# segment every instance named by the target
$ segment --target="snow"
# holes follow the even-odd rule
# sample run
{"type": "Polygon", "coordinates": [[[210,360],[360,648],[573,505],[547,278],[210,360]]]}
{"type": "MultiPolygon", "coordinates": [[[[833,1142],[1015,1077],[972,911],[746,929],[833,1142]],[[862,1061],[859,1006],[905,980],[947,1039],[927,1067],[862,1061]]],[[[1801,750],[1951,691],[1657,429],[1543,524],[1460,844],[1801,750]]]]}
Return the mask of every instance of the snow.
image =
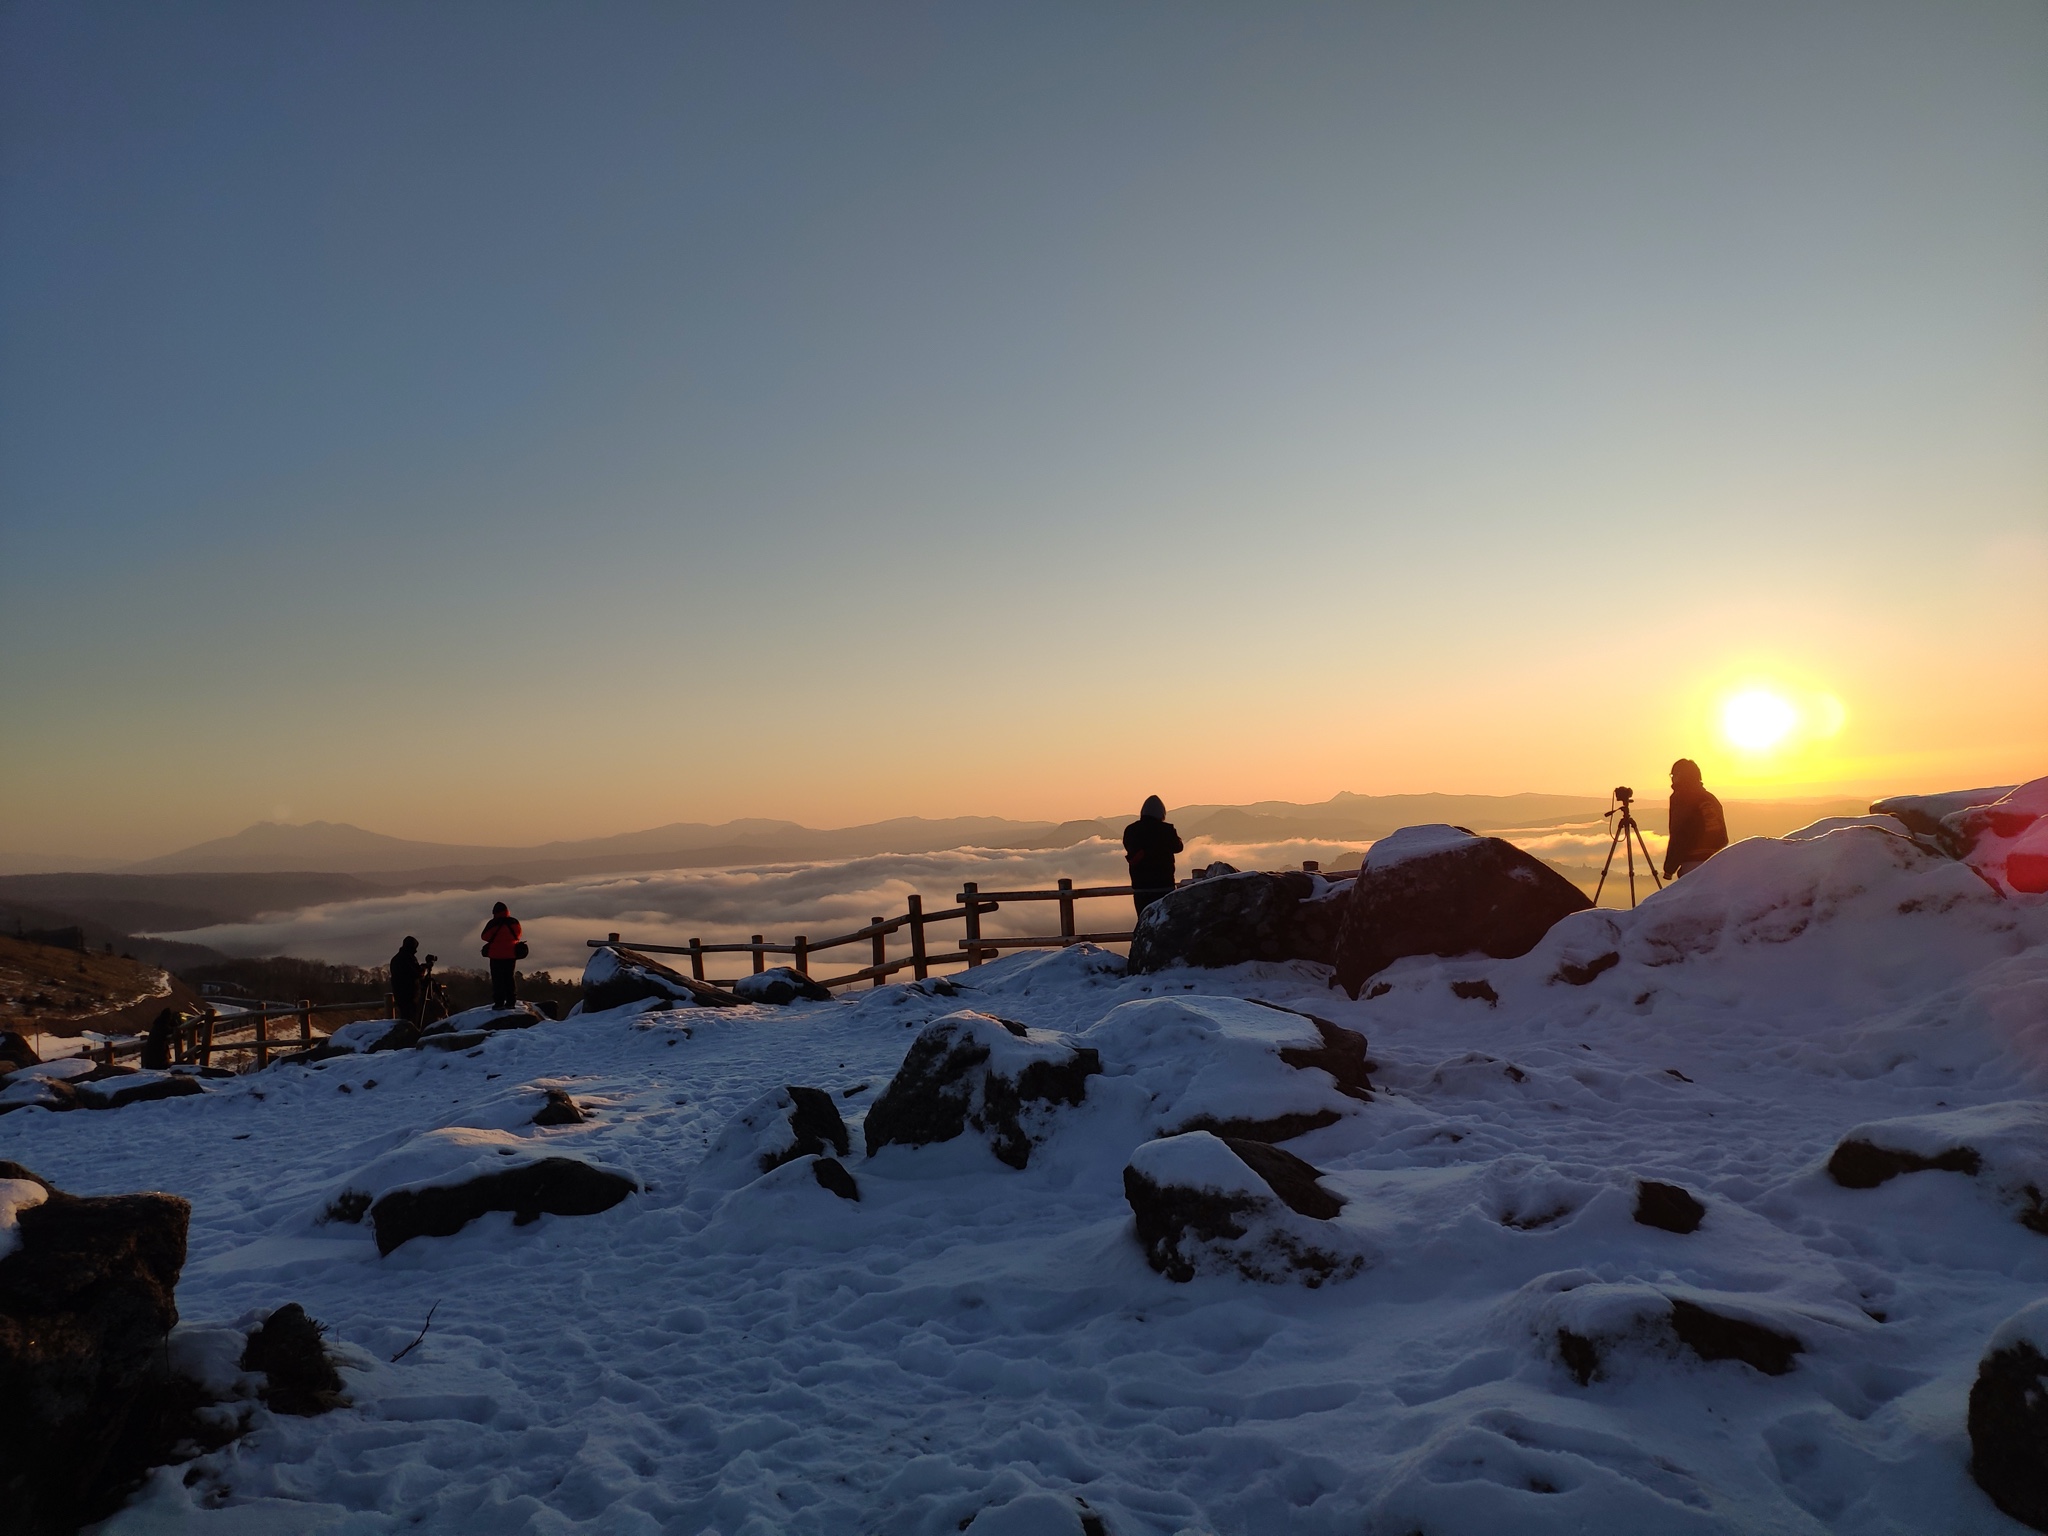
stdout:
{"type": "Polygon", "coordinates": [[[1476,835],[1464,829],[1445,824],[1424,824],[1401,829],[1373,843],[1368,850],[1364,865],[1366,870],[1382,870],[1409,860],[1449,851],[1481,841],[1476,835]]]}
{"type": "Polygon", "coordinates": [[[1270,1189],[1220,1138],[1205,1130],[1150,1141],[1134,1150],[1129,1165],[1157,1185],[1211,1191],[1227,1195],[1248,1195],[1267,1202],[1274,1198],[1270,1189]]]}
{"type": "Polygon", "coordinates": [[[0,1260],[4,1258],[20,1245],[18,1222],[20,1213],[43,1203],[48,1197],[43,1186],[31,1180],[0,1178],[0,1260]]]}
{"type": "Polygon", "coordinates": [[[87,1115],[22,1110],[0,1118],[0,1152],[78,1194],[166,1188],[194,1202],[179,1330],[225,1330],[295,1300],[331,1329],[352,1405],[315,1420],[258,1414],[246,1439],[157,1477],[108,1532],[592,1532],[1061,1532],[1097,1517],[1113,1536],[1250,1533],[1996,1533],[2018,1530],[1970,1481],[1964,1417],[1978,1362],[2003,1328],[2041,1337],[2048,1244],[1998,1191],[2039,1165],[2048,1063],[2048,900],[2014,894],[1878,825],[1737,845],[1636,909],[1576,913],[1519,960],[1405,958],[1377,1000],[1350,1002],[1306,962],[1134,978],[1093,948],[1017,954],[958,977],[958,996],[892,985],[806,1008],[623,1010],[494,1034],[472,1049],[351,1055],[213,1082],[208,1093],[87,1115]],[[1345,1205],[1331,1222],[1280,1212],[1287,1229],[1365,1262],[1317,1289],[1207,1273],[1178,1286],[1147,1268],[1121,1188],[1126,1163],[1163,1158],[1231,1179],[1204,1132],[1159,1140],[1199,1113],[1251,1115],[1332,1107],[1336,1122],[1285,1143],[1345,1205]],[[1003,1166],[978,1136],[862,1157],[862,1119],[923,1027],[962,1010],[1001,1068],[1082,1045],[1102,1054],[1083,1103],[1048,1110],[1026,1169],[1003,1166]],[[368,1224],[321,1219],[342,1192],[376,1193],[556,1154],[628,1172],[642,1191],[595,1217],[486,1217],[379,1257],[368,1224]],[[805,1157],[747,1176],[786,1084],[829,1091],[851,1131],[858,1202],[820,1188],[805,1157]],[[1833,1147],[1854,1133],[1968,1139],[1986,1158],[1979,1177],[1917,1172],[1851,1191],[1825,1172],[1833,1147]],[[1677,1299],[1795,1336],[1803,1350],[1781,1377],[1678,1348],[1664,1319],[1677,1299]],[[1249,1000],[1311,1012],[1369,1036],[1376,1096],[1361,1103],[1276,1053],[1317,1038],[1310,1021],[1249,1000]],[[1682,1184],[1708,1212],[1690,1236],[1632,1220],[1637,1179],[1682,1184]],[[1559,1356],[1559,1329],[1602,1342],[1604,1373],[1582,1387],[1559,1356]],[[592,1118],[554,1129],[529,1124],[545,1086],[567,1089],[592,1118]],[[1485,979],[1498,1005],[1459,998],[1451,983],[1485,979]],[[1582,986],[1560,970],[1617,956],[1582,986]]]}
{"type": "Polygon", "coordinates": [[[333,1048],[361,1052],[368,1051],[402,1022],[394,1019],[372,1019],[351,1022],[332,1031],[326,1038],[325,1044],[333,1048]]]}
{"type": "Polygon", "coordinates": [[[63,1081],[83,1076],[94,1070],[97,1063],[83,1056],[73,1056],[39,1063],[17,1069],[5,1075],[10,1085],[34,1081],[63,1081]]]}
{"type": "Polygon", "coordinates": [[[2048,1357],[2048,1298],[2044,1298],[2023,1308],[2005,1321],[1994,1333],[1987,1347],[1987,1354],[2027,1344],[2044,1357],[2048,1357]]]}

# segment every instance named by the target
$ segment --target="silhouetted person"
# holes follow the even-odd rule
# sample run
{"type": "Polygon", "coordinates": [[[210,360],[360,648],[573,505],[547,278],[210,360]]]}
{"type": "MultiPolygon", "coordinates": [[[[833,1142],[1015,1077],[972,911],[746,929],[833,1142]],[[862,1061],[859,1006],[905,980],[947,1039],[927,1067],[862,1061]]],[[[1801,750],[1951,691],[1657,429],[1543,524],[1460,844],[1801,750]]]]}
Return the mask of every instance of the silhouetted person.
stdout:
{"type": "Polygon", "coordinates": [[[1183,849],[1183,844],[1174,826],[1165,820],[1165,808],[1161,799],[1155,795],[1147,798],[1142,807],[1140,818],[1125,828],[1123,842],[1133,888],[1136,913],[1141,916],[1149,905],[1171,890],[1175,882],[1175,855],[1183,849]]]}
{"type": "Polygon", "coordinates": [[[174,1009],[165,1008],[158,1014],[146,1033],[139,1064],[146,1070],[164,1070],[173,1064],[180,1016],[174,1009]]]}
{"type": "Polygon", "coordinates": [[[1676,879],[1690,872],[1730,843],[1720,801],[1704,787],[1700,768],[1693,760],[1680,758],[1670,769],[1669,838],[1662,874],[1668,879],[1676,879]]]}
{"type": "Polygon", "coordinates": [[[521,924],[511,916],[505,902],[494,903],[492,916],[482,930],[483,954],[490,962],[494,1008],[508,1008],[516,1003],[516,962],[526,953],[526,946],[521,943],[521,924]]]}
{"type": "Polygon", "coordinates": [[[395,1004],[396,1018],[419,1023],[420,984],[425,970],[418,953],[420,943],[416,937],[407,935],[389,963],[389,980],[395,1004]]]}

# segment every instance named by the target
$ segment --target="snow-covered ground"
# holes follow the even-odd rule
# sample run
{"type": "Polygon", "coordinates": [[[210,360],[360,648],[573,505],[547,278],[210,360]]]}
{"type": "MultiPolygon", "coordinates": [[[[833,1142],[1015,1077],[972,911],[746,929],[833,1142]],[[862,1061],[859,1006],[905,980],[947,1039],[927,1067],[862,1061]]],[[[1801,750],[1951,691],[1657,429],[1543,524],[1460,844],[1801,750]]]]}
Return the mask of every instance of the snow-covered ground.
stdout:
{"type": "MultiPolygon", "coordinates": [[[[274,1068],[191,1097],[94,1114],[21,1111],[0,1119],[0,1151],[75,1193],[172,1189],[195,1206],[180,1311],[197,1328],[301,1301],[343,1349],[353,1406],[313,1420],[263,1416],[247,1439],[159,1480],[109,1531],[294,1532],[1080,1533],[1087,1512],[1110,1533],[2019,1532],[1970,1482],[1964,1406],[1978,1360],[2001,1323],[2048,1292],[2048,1239],[2018,1221],[2031,1168],[2048,1163],[2036,1104],[2048,1079],[2048,909],[1874,827],[1850,827],[1808,840],[1744,842],[1633,913],[1580,913],[1520,960],[1400,961],[1381,995],[1350,1003],[1310,964],[1126,978],[1116,957],[1085,949],[1014,956],[961,977],[957,997],[902,985],[790,1008],[617,1012],[493,1035],[470,1053],[396,1052],[274,1068]],[[1360,1272],[1314,1289],[1206,1275],[1178,1285],[1147,1268],[1123,1193],[1124,1165],[1194,1103],[1229,1109],[1235,1070],[1199,1071],[1188,1042],[1228,1026],[1242,997],[1303,1009],[1370,1036],[1377,1096],[1362,1104],[1302,1071],[1300,1091],[1343,1117],[1285,1145],[1323,1170],[1360,1272]],[[1024,1169],[1000,1163],[980,1137],[862,1157],[860,1123],[923,1024],[967,1007],[1102,1051],[1085,1104],[1052,1113],[1024,1169]],[[632,1174],[643,1190],[593,1217],[483,1217],[452,1238],[417,1238],[381,1258],[368,1226],[321,1219],[341,1193],[510,1154],[565,1153],[632,1174]],[[802,1158],[757,1178],[715,1146],[734,1118],[786,1083],[829,1089],[851,1125],[857,1204],[822,1188],[802,1158]],[[1784,1376],[1680,1351],[1642,1322],[1669,1296],[1760,1320],[1804,1348],[1784,1376]],[[1823,1169],[1847,1133],[1903,1118],[1901,1148],[1979,1136],[1986,1166],[1842,1189],[1823,1169]],[[1631,1220],[1637,1178],[1683,1184],[1707,1206],[1700,1230],[1683,1236],[1631,1220]],[[1604,1374],[1582,1386],[1557,1352],[1559,1327],[1609,1338],[1604,1374]],[[548,1087],[566,1088],[595,1118],[546,1130],[528,1123],[548,1087]],[[1498,1003],[1451,989],[1485,979],[1498,1003]]],[[[1247,1102],[1273,1084],[1246,1071],[1247,1102]]]]}

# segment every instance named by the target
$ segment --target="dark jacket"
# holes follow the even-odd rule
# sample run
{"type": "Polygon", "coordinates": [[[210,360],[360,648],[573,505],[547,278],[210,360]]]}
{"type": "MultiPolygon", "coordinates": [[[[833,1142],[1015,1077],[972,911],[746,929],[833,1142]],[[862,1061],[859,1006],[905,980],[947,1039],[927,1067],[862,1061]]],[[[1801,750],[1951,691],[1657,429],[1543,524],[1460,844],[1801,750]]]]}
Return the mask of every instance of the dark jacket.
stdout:
{"type": "Polygon", "coordinates": [[[423,967],[416,951],[402,949],[391,958],[389,966],[390,989],[401,999],[409,999],[416,995],[423,971],[423,967]]]}
{"type": "Polygon", "coordinates": [[[1131,884],[1138,889],[1170,890],[1175,882],[1175,854],[1183,850],[1183,843],[1172,823],[1142,818],[1127,826],[1123,834],[1123,845],[1130,860],[1131,884]]]}
{"type": "Polygon", "coordinates": [[[1682,786],[1672,792],[1669,810],[1669,838],[1663,873],[1669,879],[1683,866],[1703,860],[1728,846],[1729,840],[1722,806],[1716,797],[1702,786],[1682,786]]]}

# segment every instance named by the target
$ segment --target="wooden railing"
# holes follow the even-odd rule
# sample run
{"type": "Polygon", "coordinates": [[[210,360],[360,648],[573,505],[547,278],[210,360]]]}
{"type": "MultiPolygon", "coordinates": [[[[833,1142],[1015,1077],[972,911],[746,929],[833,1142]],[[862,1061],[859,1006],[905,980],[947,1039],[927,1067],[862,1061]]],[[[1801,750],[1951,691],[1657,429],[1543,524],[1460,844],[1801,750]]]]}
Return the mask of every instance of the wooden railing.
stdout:
{"type": "MultiPolygon", "coordinates": [[[[647,954],[689,956],[692,978],[727,988],[738,979],[706,977],[705,957],[726,954],[750,954],[755,975],[766,970],[768,955],[789,956],[794,970],[810,978],[812,957],[826,951],[864,944],[870,946],[870,964],[840,975],[812,978],[825,987],[882,986],[894,975],[908,969],[916,980],[925,980],[935,966],[952,965],[978,966],[1006,949],[1057,948],[1079,943],[1124,943],[1133,938],[1132,930],[1082,932],[1077,927],[1075,902],[1134,896],[1136,888],[1129,885],[1075,887],[1071,879],[1061,878],[1053,889],[983,892],[975,882],[966,882],[950,908],[927,912],[920,894],[910,893],[902,916],[871,918],[867,926],[820,940],[799,934],[785,944],[754,933],[746,942],[706,943],[694,937],[685,945],[633,942],[615,932],[587,942],[587,947],[625,949],[647,954]],[[1008,903],[1057,902],[1059,932],[1024,936],[985,936],[981,919],[1008,903]],[[957,948],[933,951],[928,932],[931,927],[955,922],[963,925],[957,948]],[[891,959],[886,945],[890,935],[906,932],[908,952],[891,959]]],[[[1303,870],[1313,873],[1320,869],[1318,861],[1304,861],[1303,870]]]]}
{"type": "MultiPolygon", "coordinates": [[[[312,1027],[315,1014],[354,1013],[364,1017],[392,1016],[394,1001],[387,993],[386,999],[318,1004],[302,999],[294,1006],[256,1006],[226,1014],[209,1005],[203,1013],[182,1015],[173,1045],[173,1062],[214,1066],[217,1058],[252,1062],[258,1070],[268,1065],[273,1055],[309,1048],[325,1035],[316,1036],[312,1027]],[[279,1030],[272,1030],[273,1023],[290,1020],[279,1030]]],[[[121,1058],[141,1056],[147,1039],[142,1034],[106,1038],[89,1054],[111,1066],[121,1058]]]]}

